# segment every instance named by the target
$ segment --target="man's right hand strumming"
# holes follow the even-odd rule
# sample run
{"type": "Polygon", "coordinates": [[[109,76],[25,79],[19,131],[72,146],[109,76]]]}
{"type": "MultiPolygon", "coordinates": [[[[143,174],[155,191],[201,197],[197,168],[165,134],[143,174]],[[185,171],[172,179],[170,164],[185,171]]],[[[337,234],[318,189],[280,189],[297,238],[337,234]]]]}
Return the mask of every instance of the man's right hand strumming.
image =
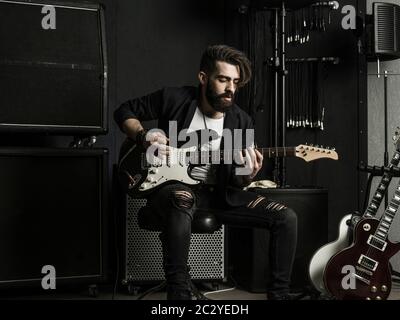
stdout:
{"type": "Polygon", "coordinates": [[[153,146],[153,148],[157,148],[157,156],[169,154],[169,148],[168,143],[169,139],[161,132],[154,129],[148,131],[144,129],[139,120],[135,119],[127,119],[123,124],[123,128],[128,137],[129,137],[135,141],[139,144],[146,150],[151,146],[153,146]]]}

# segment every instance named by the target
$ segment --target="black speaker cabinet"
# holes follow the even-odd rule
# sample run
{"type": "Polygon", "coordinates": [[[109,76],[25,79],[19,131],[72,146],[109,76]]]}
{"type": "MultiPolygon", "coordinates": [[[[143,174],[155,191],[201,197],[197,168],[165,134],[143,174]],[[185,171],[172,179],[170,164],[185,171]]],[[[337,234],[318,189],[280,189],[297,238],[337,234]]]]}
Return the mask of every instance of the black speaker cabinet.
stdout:
{"type": "Polygon", "coordinates": [[[43,132],[48,133],[93,135],[107,133],[107,62],[104,17],[102,6],[96,5],[52,1],[0,1],[0,131],[13,132],[43,132]]]}
{"type": "Polygon", "coordinates": [[[107,208],[106,184],[108,167],[108,152],[103,149],[82,150],[76,149],[44,149],[0,148],[0,262],[0,288],[26,286],[41,288],[42,270],[43,266],[54,266],[56,273],[56,285],[95,284],[102,282],[107,278],[106,222],[105,215],[107,208]]]}
{"type": "Polygon", "coordinates": [[[373,5],[373,18],[372,16],[373,24],[369,27],[370,45],[369,54],[370,58],[378,58],[381,60],[391,60],[400,58],[400,6],[392,3],[374,2],[373,5]]]}
{"type": "MultiPolygon", "coordinates": [[[[282,203],[291,208],[297,213],[298,219],[298,240],[292,276],[292,288],[303,288],[309,286],[308,266],[311,259],[316,250],[328,242],[328,192],[324,189],[258,189],[252,189],[266,197],[282,203]]],[[[264,229],[257,229],[229,227],[228,232],[228,252],[230,273],[239,286],[251,292],[265,292],[270,269],[268,256],[269,244],[269,232],[264,229]]]]}

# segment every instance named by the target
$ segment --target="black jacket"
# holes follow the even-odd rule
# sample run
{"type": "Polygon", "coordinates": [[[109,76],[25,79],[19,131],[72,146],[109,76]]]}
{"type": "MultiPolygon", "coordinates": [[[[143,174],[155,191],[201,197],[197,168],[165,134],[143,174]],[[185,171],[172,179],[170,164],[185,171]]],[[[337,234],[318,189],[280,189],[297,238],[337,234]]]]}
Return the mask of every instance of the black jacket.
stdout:
{"type": "MultiPolygon", "coordinates": [[[[120,106],[114,113],[114,118],[116,122],[122,130],[122,125],[125,120],[132,118],[138,119],[140,121],[154,120],[158,119],[158,127],[168,135],[169,129],[169,121],[173,120],[177,121],[178,131],[188,128],[194,115],[196,109],[199,104],[198,88],[194,87],[182,87],[180,88],[165,88],[145,96],[127,101],[120,106]]],[[[233,165],[226,164],[221,165],[217,173],[219,182],[217,190],[225,201],[225,204],[229,206],[240,206],[245,205],[255,198],[254,196],[236,186],[236,177],[234,172],[235,166],[233,165]]],[[[235,104],[225,113],[224,128],[232,129],[253,129],[252,119],[248,115],[235,104]]]]}

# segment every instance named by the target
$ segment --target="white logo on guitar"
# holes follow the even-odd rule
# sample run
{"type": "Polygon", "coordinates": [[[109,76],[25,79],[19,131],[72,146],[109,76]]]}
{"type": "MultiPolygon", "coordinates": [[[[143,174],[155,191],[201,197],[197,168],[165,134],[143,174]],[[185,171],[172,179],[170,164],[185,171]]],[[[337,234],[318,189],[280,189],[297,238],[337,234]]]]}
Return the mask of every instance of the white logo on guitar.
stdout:
{"type": "Polygon", "coordinates": [[[356,271],[354,267],[355,266],[348,265],[344,265],[341,271],[342,274],[346,274],[342,279],[341,285],[344,290],[350,290],[348,289],[355,290],[356,288],[356,280],[355,275],[356,271]]]}

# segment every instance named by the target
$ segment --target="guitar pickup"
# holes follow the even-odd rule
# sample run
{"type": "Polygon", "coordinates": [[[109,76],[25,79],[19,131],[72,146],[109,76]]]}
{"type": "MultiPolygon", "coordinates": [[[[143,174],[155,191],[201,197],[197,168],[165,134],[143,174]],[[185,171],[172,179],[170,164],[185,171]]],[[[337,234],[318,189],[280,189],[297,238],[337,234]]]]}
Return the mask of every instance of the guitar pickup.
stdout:
{"type": "Polygon", "coordinates": [[[377,269],[378,263],[378,262],[364,255],[361,255],[358,261],[358,264],[365,268],[369,270],[374,271],[377,269]]]}
{"type": "Polygon", "coordinates": [[[387,246],[387,242],[382,240],[378,238],[373,235],[370,235],[367,241],[368,244],[373,247],[383,252],[386,248],[387,246]]]}

